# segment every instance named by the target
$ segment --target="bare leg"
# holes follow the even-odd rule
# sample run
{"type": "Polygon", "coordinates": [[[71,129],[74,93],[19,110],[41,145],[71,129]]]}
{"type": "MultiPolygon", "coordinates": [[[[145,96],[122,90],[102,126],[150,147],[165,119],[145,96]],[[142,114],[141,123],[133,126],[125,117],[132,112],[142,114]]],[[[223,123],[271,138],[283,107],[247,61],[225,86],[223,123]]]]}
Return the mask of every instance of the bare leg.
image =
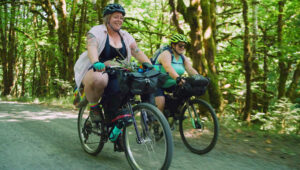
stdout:
{"type": "Polygon", "coordinates": [[[165,97],[163,96],[159,96],[155,97],[155,104],[156,104],[158,109],[162,112],[163,112],[165,104],[165,97]]]}
{"type": "Polygon", "coordinates": [[[93,70],[89,70],[85,76],[83,80],[84,86],[85,87],[84,89],[87,99],[90,103],[94,103],[98,102],[104,91],[104,90],[108,83],[108,75],[105,73],[104,75],[103,72],[94,72],[93,70]]]}

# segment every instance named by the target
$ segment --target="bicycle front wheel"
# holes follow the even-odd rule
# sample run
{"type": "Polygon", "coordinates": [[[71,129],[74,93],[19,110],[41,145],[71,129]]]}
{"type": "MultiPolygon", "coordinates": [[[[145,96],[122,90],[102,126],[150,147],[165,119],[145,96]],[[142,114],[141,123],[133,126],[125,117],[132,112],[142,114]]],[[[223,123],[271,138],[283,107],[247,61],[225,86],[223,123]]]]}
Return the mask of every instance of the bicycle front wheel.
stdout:
{"type": "Polygon", "coordinates": [[[187,101],[183,109],[179,123],[179,129],[182,140],[186,147],[192,152],[198,154],[204,154],[212,150],[216,144],[218,136],[218,131],[219,129],[217,117],[213,108],[206,102],[200,99],[195,99],[193,100],[187,101]]]}
{"type": "Polygon", "coordinates": [[[85,152],[86,152],[92,155],[96,155],[101,151],[103,147],[105,142],[101,140],[101,134],[103,133],[101,129],[102,124],[100,122],[98,126],[93,125],[91,120],[89,116],[89,112],[86,110],[86,106],[84,106],[80,108],[80,110],[78,116],[77,124],[78,128],[79,140],[80,138],[81,145],[85,152]]]}
{"type": "Polygon", "coordinates": [[[126,157],[130,165],[134,169],[168,169],[171,163],[173,151],[173,147],[172,136],[170,128],[167,121],[161,112],[157,108],[150,104],[145,103],[141,103],[133,107],[133,111],[135,116],[135,123],[132,125],[124,129],[124,133],[123,137],[125,146],[125,151],[126,157]]]}

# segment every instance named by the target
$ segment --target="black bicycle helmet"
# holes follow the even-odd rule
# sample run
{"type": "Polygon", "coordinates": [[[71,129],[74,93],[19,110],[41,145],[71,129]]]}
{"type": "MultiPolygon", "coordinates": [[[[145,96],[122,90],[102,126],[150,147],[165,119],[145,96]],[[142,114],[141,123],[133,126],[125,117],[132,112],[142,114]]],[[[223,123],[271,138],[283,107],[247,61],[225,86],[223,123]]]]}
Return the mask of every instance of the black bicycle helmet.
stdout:
{"type": "Polygon", "coordinates": [[[104,9],[103,13],[103,17],[109,14],[111,14],[115,12],[120,12],[124,15],[122,16],[125,16],[125,9],[119,4],[111,4],[107,5],[104,9]]]}

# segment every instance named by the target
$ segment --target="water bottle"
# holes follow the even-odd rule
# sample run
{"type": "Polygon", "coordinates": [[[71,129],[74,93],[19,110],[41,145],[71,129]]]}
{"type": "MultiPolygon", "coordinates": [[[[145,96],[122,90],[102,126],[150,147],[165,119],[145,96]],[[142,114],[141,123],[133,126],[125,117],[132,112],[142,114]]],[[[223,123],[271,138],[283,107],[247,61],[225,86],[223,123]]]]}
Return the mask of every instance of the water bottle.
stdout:
{"type": "Polygon", "coordinates": [[[112,142],[116,141],[118,137],[122,132],[122,128],[117,126],[116,124],[115,126],[111,133],[110,134],[109,138],[112,142]]]}
{"type": "Polygon", "coordinates": [[[144,71],[142,66],[141,65],[138,69],[139,74],[140,73],[143,73],[144,71]]]}

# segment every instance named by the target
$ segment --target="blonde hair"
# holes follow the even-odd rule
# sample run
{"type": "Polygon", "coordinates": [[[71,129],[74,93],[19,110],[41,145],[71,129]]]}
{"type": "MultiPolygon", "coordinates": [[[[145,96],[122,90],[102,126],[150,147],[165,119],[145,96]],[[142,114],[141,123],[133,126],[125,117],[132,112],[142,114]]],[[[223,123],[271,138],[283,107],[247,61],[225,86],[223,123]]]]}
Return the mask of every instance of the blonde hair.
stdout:
{"type": "Polygon", "coordinates": [[[103,23],[107,26],[111,16],[111,14],[107,14],[109,15],[105,15],[103,18],[103,23]]]}

